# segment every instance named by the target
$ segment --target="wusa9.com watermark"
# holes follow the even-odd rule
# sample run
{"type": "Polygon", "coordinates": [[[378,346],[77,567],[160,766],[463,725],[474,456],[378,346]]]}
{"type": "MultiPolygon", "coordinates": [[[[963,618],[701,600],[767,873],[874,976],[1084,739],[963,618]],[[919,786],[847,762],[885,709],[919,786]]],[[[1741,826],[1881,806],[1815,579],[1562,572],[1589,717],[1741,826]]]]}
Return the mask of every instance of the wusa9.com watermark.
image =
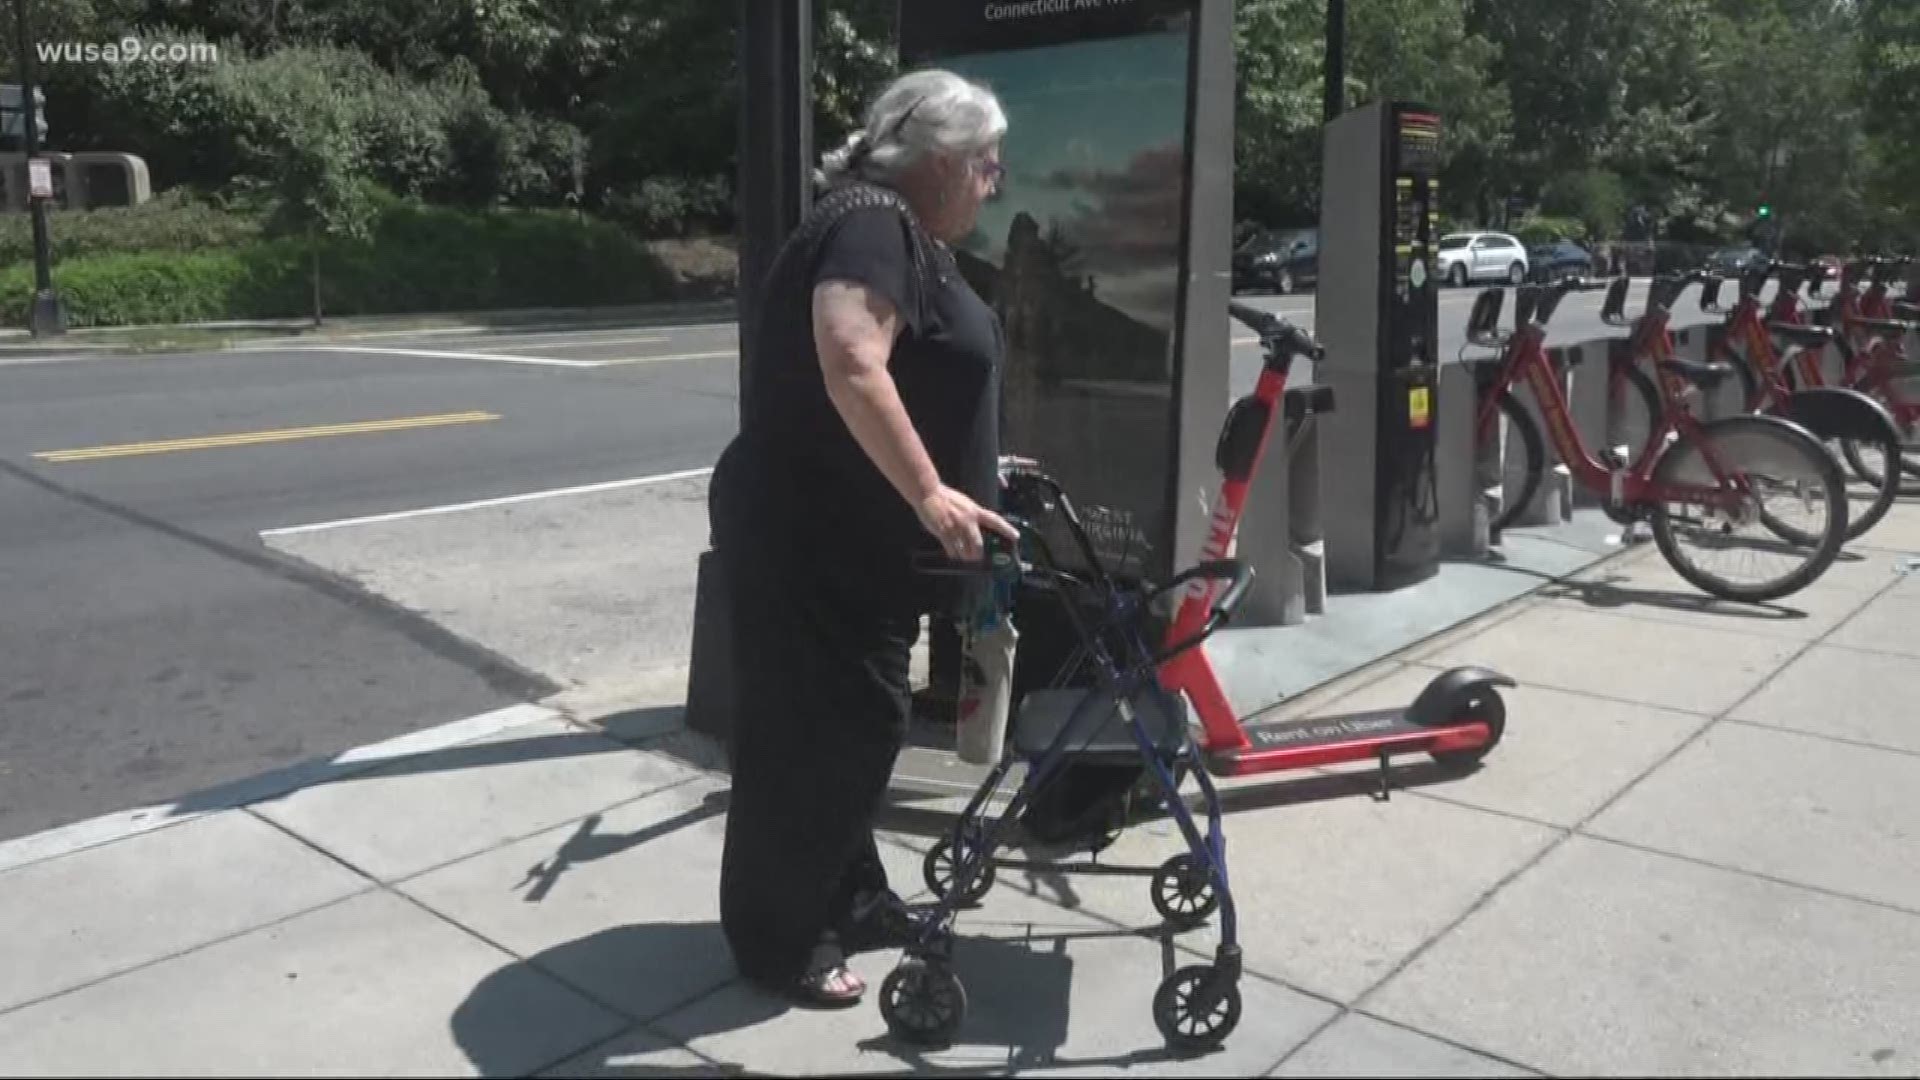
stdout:
{"type": "Polygon", "coordinates": [[[217,44],[209,42],[144,42],[136,37],[129,36],[112,42],[36,42],[36,56],[39,61],[46,64],[149,63],[215,63],[219,60],[217,44]]]}

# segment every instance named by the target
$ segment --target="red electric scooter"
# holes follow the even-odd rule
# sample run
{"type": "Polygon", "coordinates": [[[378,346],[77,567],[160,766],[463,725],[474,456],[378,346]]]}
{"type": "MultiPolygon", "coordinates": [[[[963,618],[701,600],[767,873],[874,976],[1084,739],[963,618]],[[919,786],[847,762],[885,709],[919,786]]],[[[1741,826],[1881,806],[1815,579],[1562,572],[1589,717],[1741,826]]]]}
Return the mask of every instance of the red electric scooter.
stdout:
{"type": "MultiPolygon", "coordinates": [[[[1393,756],[1425,753],[1447,770],[1468,771],[1498,744],[1505,729],[1505,705],[1495,686],[1515,687],[1511,677],[1480,667],[1460,667],[1439,674],[1407,708],[1334,716],[1265,721],[1237,717],[1203,649],[1191,649],[1171,657],[1160,669],[1161,683],[1170,691],[1184,693],[1203,727],[1202,758],[1209,773],[1222,777],[1254,775],[1372,759],[1380,763],[1381,797],[1389,791],[1389,765],[1393,756]]],[[[1279,418],[1333,410],[1331,387],[1285,388],[1295,357],[1321,359],[1324,351],[1303,331],[1274,314],[1231,301],[1230,314],[1260,335],[1265,358],[1255,390],[1231,408],[1215,453],[1223,478],[1200,561],[1228,558],[1259,463],[1279,418]]],[[[1185,590],[1167,633],[1168,644],[1189,640],[1206,625],[1218,583],[1195,579],[1185,590]]]]}

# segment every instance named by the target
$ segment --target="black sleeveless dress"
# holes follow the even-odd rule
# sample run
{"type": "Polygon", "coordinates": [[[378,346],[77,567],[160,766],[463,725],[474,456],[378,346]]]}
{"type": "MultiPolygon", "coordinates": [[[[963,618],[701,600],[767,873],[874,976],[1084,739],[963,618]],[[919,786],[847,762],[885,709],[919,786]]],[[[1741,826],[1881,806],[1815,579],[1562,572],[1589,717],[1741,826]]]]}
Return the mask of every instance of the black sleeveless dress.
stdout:
{"type": "Polygon", "coordinates": [[[728,578],[738,703],[732,739],[732,787],[721,883],[721,922],[742,975],[779,984],[800,976],[822,935],[846,917],[856,893],[888,888],[871,832],[907,728],[910,704],[908,666],[921,614],[960,602],[939,592],[953,581],[913,573],[915,551],[939,552],[938,544],[861,448],[828,397],[812,332],[812,291],[823,279],[855,280],[891,300],[905,325],[888,366],[905,406],[943,481],[993,508],[997,500],[999,385],[1005,345],[997,318],[961,276],[951,253],[929,238],[897,193],[857,183],[823,196],[777,257],[767,283],[740,432],[717,464],[709,492],[713,544],[728,578]]]}

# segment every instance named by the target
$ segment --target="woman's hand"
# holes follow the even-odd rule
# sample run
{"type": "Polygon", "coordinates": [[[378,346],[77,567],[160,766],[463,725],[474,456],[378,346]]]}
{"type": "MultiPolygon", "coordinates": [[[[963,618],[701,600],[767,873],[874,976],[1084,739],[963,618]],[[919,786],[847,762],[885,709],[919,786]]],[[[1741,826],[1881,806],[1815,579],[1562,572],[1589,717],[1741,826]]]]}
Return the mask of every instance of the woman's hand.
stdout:
{"type": "Polygon", "coordinates": [[[915,510],[923,526],[939,540],[948,557],[961,562],[976,562],[982,558],[984,546],[982,529],[987,529],[1017,543],[1019,532],[1000,515],[981,506],[966,495],[946,485],[942,485],[916,505],[915,510]]]}

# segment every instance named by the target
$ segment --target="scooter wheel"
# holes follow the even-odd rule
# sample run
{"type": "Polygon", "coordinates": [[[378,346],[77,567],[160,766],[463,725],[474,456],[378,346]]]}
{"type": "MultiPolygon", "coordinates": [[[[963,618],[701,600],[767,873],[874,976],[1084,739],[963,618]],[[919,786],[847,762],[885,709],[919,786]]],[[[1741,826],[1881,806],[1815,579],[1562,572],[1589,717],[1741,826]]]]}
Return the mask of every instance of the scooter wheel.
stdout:
{"type": "Polygon", "coordinates": [[[951,836],[938,841],[923,859],[923,879],[936,898],[942,900],[955,899],[958,904],[969,905],[977,903],[991,888],[995,881],[995,867],[991,860],[983,860],[966,890],[957,897],[950,896],[957,878],[959,866],[955,857],[951,836]]]}
{"type": "Polygon", "coordinates": [[[1450,771],[1465,771],[1476,765],[1497,746],[1503,737],[1506,713],[1502,697],[1491,687],[1483,687],[1465,703],[1457,716],[1460,721],[1484,721],[1490,729],[1490,737],[1486,743],[1470,749],[1432,752],[1430,756],[1438,765],[1450,771]]]}
{"type": "Polygon", "coordinates": [[[955,974],[942,962],[914,958],[907,960],[890,972],[881,987],[880,1009],[889,1031],[899,1038],[921,1046],[939,1047],[949,1045],[964,1021],[968,1005],[964,986],[955,974]]]}
{"type": "Polygon", "coordinates": [[[1153,1001],[1154,1022],[1171,1050],[1182,1054],[1216,1049],[1238,1025],[1242,1009],[1242,997],[1237,983],[1220,988],[1217,998],[1206,1007],[1198,1000],[1207,983],[1216,976],[1211,965],[1193,965],[1175,971],[1160,984],[1153,1001]]]}
{"type": "Polygon", "coordinates": [[[1203,923],[1219,905],[1219,896],[1206,865],[1189,852],[1172,857],[1159,868],[1151,881],[1151,896],[1154,907],[1168,923],[1179,929],[1190,929],[1203,923]]]}

